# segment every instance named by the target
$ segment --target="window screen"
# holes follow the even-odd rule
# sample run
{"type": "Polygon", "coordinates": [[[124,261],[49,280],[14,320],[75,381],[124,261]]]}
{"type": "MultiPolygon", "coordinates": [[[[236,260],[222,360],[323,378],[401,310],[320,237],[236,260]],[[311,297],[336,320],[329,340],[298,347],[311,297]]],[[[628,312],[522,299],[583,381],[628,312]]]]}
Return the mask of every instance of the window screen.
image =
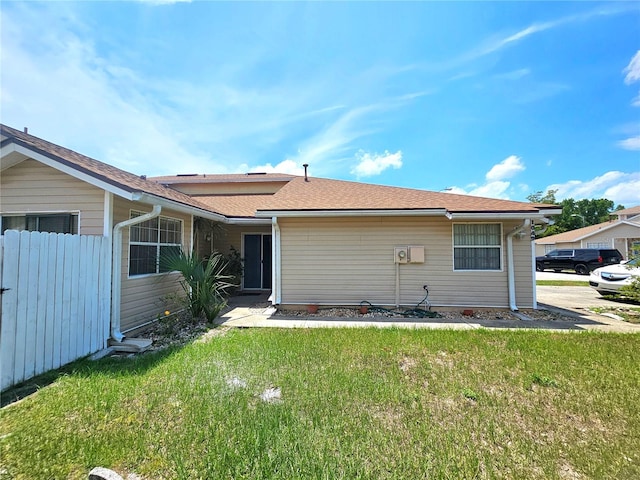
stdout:
{"type": "Polygon", "coordinates": [[[501,270],[502,245],[501,224],[453,224],[454,236],[454,270],[501,270]]]}

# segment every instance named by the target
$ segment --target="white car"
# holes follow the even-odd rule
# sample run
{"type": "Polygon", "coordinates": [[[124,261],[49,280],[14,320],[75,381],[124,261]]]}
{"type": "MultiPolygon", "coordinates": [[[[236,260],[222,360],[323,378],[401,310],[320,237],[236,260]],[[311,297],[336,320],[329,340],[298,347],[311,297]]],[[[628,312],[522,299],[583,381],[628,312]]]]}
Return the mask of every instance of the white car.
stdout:
{"type": "Polygon", "coordinates": [[[591,272],[589,280],[589,285],[601,294],[618,294],[620,288],[631,284],[635,278],[640,278],[640,261],[636,258],[623,263],[597,268],[591,272]]]}

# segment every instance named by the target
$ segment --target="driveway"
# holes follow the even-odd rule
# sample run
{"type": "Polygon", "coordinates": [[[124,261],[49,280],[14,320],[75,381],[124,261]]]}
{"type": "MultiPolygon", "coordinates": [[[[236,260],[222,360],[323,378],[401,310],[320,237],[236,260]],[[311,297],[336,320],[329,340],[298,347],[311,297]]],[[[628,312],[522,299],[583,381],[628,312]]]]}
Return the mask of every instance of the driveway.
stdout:
{"type": "Polygon", "coordinates": [[[587,286],[537,286],[537,300],[540,306],[549,306],[571,310],[580,313],[584,313],[586,308],[590,307],[607,306],[615,306],[619,303],[604,298],[593,289],[587,286]]]}
{"type": "Polygon", "coordinates": [[[557,273],[553,272],[536,272],[536,280],[555,280],[584,282],[585,286],[536,286],[538,307],[561,312],[584,320],[589,323],[582,324],[582,328],[617,332],[640,332],[640,325],[628,323],[608,316],[595,314],[590,311],[590,307],[615,307],[621,304],[617,301],[604,298],[588,285],[589,276],[566,272],[557,273]]]}

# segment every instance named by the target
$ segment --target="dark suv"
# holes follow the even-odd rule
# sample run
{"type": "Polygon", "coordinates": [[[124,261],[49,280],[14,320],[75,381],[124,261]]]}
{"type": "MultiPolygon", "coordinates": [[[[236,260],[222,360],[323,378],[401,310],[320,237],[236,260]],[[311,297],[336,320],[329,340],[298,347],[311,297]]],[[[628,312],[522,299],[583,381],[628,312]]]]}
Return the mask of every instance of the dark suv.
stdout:
{"type": "Polygon", "coordinates": [[[557,272],[568,269],[573,270],[578,274],[585,275],[595,269],[606,265],[617,264],[621,262],[623,258],[620,252],[616,249],[556,249],[543,256],[536,257],[536,271],[542,271],[551,269],[557,272]]]}

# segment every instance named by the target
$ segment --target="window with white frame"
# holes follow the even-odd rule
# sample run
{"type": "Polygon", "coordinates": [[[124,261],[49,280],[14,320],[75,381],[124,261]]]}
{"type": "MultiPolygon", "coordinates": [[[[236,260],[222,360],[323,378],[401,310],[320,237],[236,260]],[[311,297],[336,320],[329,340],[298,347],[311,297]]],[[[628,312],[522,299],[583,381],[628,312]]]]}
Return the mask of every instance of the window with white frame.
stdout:
{"type": "Polygon", "coordinates": [[[593,249],[606,249],[611,248],[611,244],[608,242],[589,242],[586,244],[586,248],[593,249]]]}
{"type": "MultiPolygon", "coordinates": [[[[180,251],[182,243],[182,220],[161,216],[130,226],[129,267],[129,275],[133,276],[166,272],[167,270],[161,265],[160,258],[171,251],[180,251]]],[[[131,219],[145,214],[137,211],[131,211],[131,219]]]]}
{"type": "Polygon", "coordinates": [[[502,246],[502,231],[501,224],[497,223],[489,224],[453,224],[453,231],[454,263],[454,270],[482,270],[497,271],[501,270],[502,246]]]}
{"type": "Polygon", "coordinates": [[[8,230],[43,232],[55,233],[74,234],[78,234],[78,214],[66,213],[42,213],[40,214],[10,215],[2,216],[2,233],[8,230]]]}

